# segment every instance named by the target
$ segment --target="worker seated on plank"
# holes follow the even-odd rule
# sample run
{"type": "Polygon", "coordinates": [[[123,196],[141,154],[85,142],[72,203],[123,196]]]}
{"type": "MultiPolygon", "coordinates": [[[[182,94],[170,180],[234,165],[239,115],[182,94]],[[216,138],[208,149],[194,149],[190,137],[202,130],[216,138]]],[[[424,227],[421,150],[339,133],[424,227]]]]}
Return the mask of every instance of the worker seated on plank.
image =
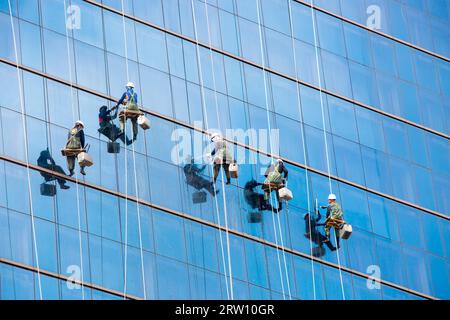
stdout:
{"type": "Polygon", "coordinates": [[[138,104],[138,96],[134,89],[135,85],[131,82],[128,82],[126,86],[126,90],[123,94],[118,103],[119,106],[123,104],[123,110],[119,113],[120,131],[125,134],[125,122],[129,119],[131,120],[133,133],[133,137],[132,141],[135,141],[138,133],[138,127],[137,118],[142,114],[139,109],[138,104]]]}
{"type": "MultiPolygon", "coordinates": [[[[82,121],[78,120],[73,128],[69,131],[68,136],[68,140],[65,147],[66,151],[74,150],[72,151],[74,152],[67,155],[67,161],[68,169],[70,173],[69,175],[72,176],[74,175],[75,162],[78,154],[85,148],[85,144],[84,125],[82,121]]],[[[84,166],[80,166],[80,172],[82,175],[86,175],[84,168],[84,166]]]]}
{"type": "Polygon", "coordinates": [[[326,239],[324,242],[330,242],[330,230],[333,226],[336,234],[337,243],[337,247],[340,248],[339,231],[345,223],[343,216],[343,212],[339,203],[336,202],[336,195],[331,193],[328,197],[328,206],[321,206],[322,209],[326,209],[325,231],[326,239]]]}
{"type": "MultiPolygon", "coordinates": [[[[61,166],[57,165],[56,164],[49,151],[47,147],[47,149],[43,151],[42,150],[39,157],[37,160],[37,164],[41,167],[61,174],[66,175],[64,171],[61,166]]],[[[61,189],[69,189],[70,187],[66,185],[66,180],[58,177],[56,177],[50,174],[41,172],[43,173],[40,174],[44,177],[46,183],[54,180],[58,180],[57,181],[61,189]]]]}
{"type": "Polygon", "coordinates": [[[102,134],[108,138],[111,142],[115,142],[119,138],[124,144],[126,139],[126,145],[130,145],[132,142],[131,140],[125,137],[125,133],[118,128],[112,121],[117,118],[119,105],[117,105],[109,110],[107,106],[102,106],[99,111],[99,126],[98,132],[102,134]]]}
{"type": "Polygon", "coordinates": [[[213,180],[215,185],[221,166],[225,173],[227,179],[226,183],[228,186],[231,182],[231,178],[229,170],[230,165],[232,162],[232,157],[228,149],[227,143],[220,134],[214,133],[211,137],[211,141],[214,145],[214,149],[211,153],[211,157],[213,158],[214,166],[214,173],[213,180]]]}
{"type": "Polygon", "coordinates": [[[277,195],[278,207],[277,211],[282,210],[282,203],[279,196],[278,190],[284,186],[284,182],[288,177],[288,171],[286,168],[282,159],[277,159],[276,163],[269,166],[265,173],[266,178],[263,185],[264,194],[264,198],[267,202],[270,197],[270,193],[275,190],[277,195]]]}
{"type": "Polygon", "coordinates": [[[244,197],[245,201],[249,204],[252,209],[259,209],[257,210],[262,211],[266,210],[271,211],[272,207],[270,203],[267,199],[265,199],[264,195],[257,192],[255,190],[258,186],[262,186],[263,184],[262,183],[258,183],[257,181],[252,179],[252,180],[246,183],[244,187],[244,197]]]}
{"type": "Polygon", "coordinates": [[[201,174],[205,169],[206,165],[201,166],[201,167],[194,163],[194,157],[187,156],[185,160],[185,164],[183,168],[184,173],[186,178],[187,184],[193,187],[198,190],[204,189],[208,191],[213,197],[218,193],[218,189],[215,192],[214,183],[202,177],[201,174]]]}

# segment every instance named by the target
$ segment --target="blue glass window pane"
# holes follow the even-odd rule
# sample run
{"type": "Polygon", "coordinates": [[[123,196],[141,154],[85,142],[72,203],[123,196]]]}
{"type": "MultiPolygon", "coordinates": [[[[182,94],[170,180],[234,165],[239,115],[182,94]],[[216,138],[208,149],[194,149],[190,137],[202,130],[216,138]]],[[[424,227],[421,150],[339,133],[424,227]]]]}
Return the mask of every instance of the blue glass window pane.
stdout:
{"type": "Polygon", "coordinates": [[[408,142],[406,130],[405,126],[396,121],[388,119],[383,119],[383,123],[384,131],[386,139],[386,146],[387,152],[398,157],[408,160],[409,158],[408,142]]]}
{"type": "Polygon", "coordinates": [[[433,62],[429,57],[424,54],[416,54],[415,60],[417,80],[419,85],[434,91],[435,92],[439,92],[439,89],[437,81],[436,70],[435,64],[433,62]]]}
{"type": "Polygon", "coordinates": [[[367,202],[367,197],[366,193],[351,187],[340,182],[340,189],[342,197],[341,203],[344,214],[344,219],[350,223],[354,226],[370,232],[372,232],[371,220],[369,214],[369,210],[367,202]]]}
{"type": "MultiPolygon", "coordinates": [[[[176,32],[181,32],[181,26],[179,16],[179,9],[178,0],[167,0],[162,2],[164,14],[164,17],[165,27],[176,32]]],[[[154,7],[150,7],[153,9],[154,11],[154,7]]]]}
{"type": "Polygon", "coordinates": [[[367,187],[387,193],[391,193],[392,189],[391,178],[389,166],[389,160],[388,156],[384,153],[380,151],[362,146],[361,145],[362,160],[364,167],[364,174],[366,181],[367,187]]]}
{"type": "Polygon", "coordinates": [[[399,232],[397,218],[395,209],[395,205],[390,201],[386,199],[375,195],[368,192],[368,200],[370,213],[372,220],[372,225],[374,233],[384,237],[395,241],[399,241],[399,232]]]}
{"type": "Polygon", "coordinates": [[[366,53],[371,51],[369,38],[365,32],[361,29],[348,24],[344,24],[344,29],[347,52],[348,58],[366,66],[372,66],[372,56],[366,53]]]}
{"type": "MultiPolygon", "coordinates": [[[[162,0],[135,0],[132,1],[134,9],[134,13],[137,17],[141,18],[146,21],[149,21],[158,25],[162,26],[164,25],[163,20],[162,0]]],[[[131,0],[130,3],[131,5],[131,0]]]]}
{"type": "Polygon", "coordinates": [[[421,122],[419,107],[417,92],[417,87],[401,80],[398,84],[399,98],[401,109],[400,116],[404,117],[409,120],[419,123],[421,122]]]}
{"type": "Polygon", "coordinates": [[[268,55],[267,59],[269,67],[282,73],[287,74],[293,76],[295,75],[294,56],[293,58],[294,51],[292,45],[292,39],[280,33],[271,30],[266,28],[265,30],[266,38],[267,39],[266,44],[268,55]]]}
{"type": "Polygon", "coordinates": [[[358,135],[356,121],[355,117],[354,106],[342,100],[329,96],[328,97],[328,108],[330,116],[331,121],[330,121],[333,134],[349,139],[353,141],[358,142],[358,135]]]}
{"type": "Polygon", "coordinates": [[[449,142],[443,138],[439,137],[435,135],[429,135],[429,151],[432,168],[438,172],[442,173],[450,177],[450,153],[449,142]]]}
{"type": "Polygon", "coordinates": [[[332,52],[345,57],[346,55],[346,51],[341,21],[321,12],[316,12],[317,20],[318,36],[320,40],[320,44],[321,48],[332,52]]]}
{"type": "Polygon", "coordinates": [[[353,93],[354,99],[365,104],[376,107],[379,106],[379,99],[377,93],[377,85],[374,74],[373,70],[363,66],[356,63],[350,62],[349,64],[350,70],[353,93]]]}
{"type": "Polygon", "coordinates": [[[347,60],[341,57],[325,51],[321,49],[321,53],[323,64],[323,69],[325,84],[328,90],[348,97],[352,97],[349,69],[347,60]]]}
{"type": "Polygon", "coordinates": [[[288,4],[286,0],[268,0],[264,1],[261,1],[261,8],[263,13],[263,17],[264,25],[269,28],[282,32],[286,34],[290,34],[290,29],[288,9],[288,4]]]}
{"type": "Polygon", "coordinates": [[[148,66],[156,68],[162,71],[167,71],[168,69],[167,53],[166,46],[165,35],[161,32],[157,30],[149,28],[143,25],[137,24],[136,27],[136,32],[138,47],[138,53],[140,62],[148,66]]]}
{"type": "Polygon", "coordinates": [[[291,8],[292,12],[291,13],[294,37],[298,39],[309,43],[314,45],[314,33],[312,21],[311,11],[308,7],[303,5],[296,2],[291,2],[291,8]]]}
{"type": "Polygon", "coordinates": [[[21,20],[20,27],[20,37],[21,39],[20,43],[21,47],[21,53],[22,63],[33,68],[38,70],[42,70],[42,54],[40,49],[41,43],[41,37],[40,28],[32,24],[22,21],[21,20]]]}
{"type": "Polygon", "coordinates": [[[394,49],[393,44],[389,41],[385,39],[375,35],[372,39],[372,44],[375,66],[377,70],[391,75],[396,76],[397,74],[395,62],[394,49]]]}
{"type": "Polygon", "coordinates": [[[81,24],[79,28],[73,28],[73,35],[75,39],[79,40],[98,47],[103,49],[103,37],[102,14],[102,10],[98,7],[89,4],[83,1],[79,0],[71,0],[70,5],[74,6],[78,6],[80,9],[81,20],[81,24]]]}
{"type": "Polygon", "coordinates": [[[189,292],[189,277],[186,276],[188,273],[187,265],[173,260],[162,257],[157,256],[156,262],[157,260],[158,282],[158,299],[185,299],[190,297],[189,292]]]}
{"type": "Polygon", "coordinates": [[[237,23],[236,16],[224,11],[219,10],[220,23],[221,28],[222,42],[223,49],[226,51],[239,56],[239,43],[238,36],[237,23]]]}
{"type": "Polygon", "coordinates": [[[361,144],[363,144],[372,148],[384,151],[384,137],[381,122],[381,117],[377,114],[367,110],[360,108],[356,108],[356,116],[358,128],[359,136],[361,144]]]}

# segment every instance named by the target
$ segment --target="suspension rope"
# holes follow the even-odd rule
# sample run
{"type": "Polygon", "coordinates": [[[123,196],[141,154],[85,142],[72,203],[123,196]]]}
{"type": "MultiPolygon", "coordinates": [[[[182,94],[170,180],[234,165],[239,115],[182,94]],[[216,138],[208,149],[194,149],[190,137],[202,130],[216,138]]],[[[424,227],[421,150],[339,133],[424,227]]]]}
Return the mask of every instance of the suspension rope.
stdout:
{"type": "MultiPolygon", "coordinates": [[[[230,245],[228,229],[227,215],[225,213],[225,220],[226,242],[227,247],[228,267],[228,273],[225,261],[225,256],[222,235],[222,231],[219,230],[219,234],[221,249],[224,272],[225,281],[227,296],[227,300],[234,300],[233,289],[233,284],[231,262],[230,245]]],[[[195,36],[196,48],[197,60],[199,71],[200,89],[201,91],[203,112],[205,116],[205,126],[208,133],[209,131],[208,115],[206,108],[206,101],[204,89],[203,73],[201,59],[200,55],[198,35],[195,10],[193,0],[191,0],[191,7],[193,14],[194,32],[195,36]]],[[[221,228],[220,216],[219,207],[218,203],[217,196],[214,196],[215,205],[217,218],[219,227],[221,228]]],[[[223,182],[223,171],[222,173],[222,185],[224,192],[224,199],[225,199],[225,188],[223,182]]],[[[214,176],[212,165],[210,169],[211,176],[214,176]]],[[[226,199],[224,202],[224,208],[226,212],[226,199]]],[[[214,182],[214,193],[216,193],[216,186],[214,182]]]]}
{"type": "MultiPolygon", "coordinates": [[[[209,50],[209,54],[211,65],[212,75],[215,106],[217,122],[219,126],[219,130],[222,130],[220,121],[219,112],[217,88],[216,81],[213,56],[212,45],[211,31],[210,30],[209,21],[208,6],[206,0],[204,3],[206,15],[206,19],[208,35],[209,50]]],[[[226,192],[224,170],[220,170],[221,174],[221,180],[223,192],[222,196],[224,208],[224,216],[226,232],[227,244],[228,265],[229,269],[230,283],[231,298],[233,301],[233,286],[232,277],[231,258],[229,234],[228,219],[228,215],[226,195],[227,191],[226,192]]]]}
{"type": "MultiPolygon", "coordinates": [[[[271,129],[269,111],[269,103],[265,63],[265,57],[263,45],[263,38],[261,17],[259,0],[255,0],[256,4],[258,23],[259,36],[260,42],[260,50],[262,62],[262,69],[264,82],[264,86],[266,106],[266,111],[267,121],[269,132],[269,141],[270,151],[273,156],[273,147],[271,137],[270,135],[271,129]]],[[[287,285],[288,295],[290,300],[292,299],[290,287],[290,283],[285,253],[281,227],[281,222],[279,216],[280,212],[278,212],[278,225],[280,234],[281,250],[282,250],[283,260],[287,285]]],[[[271,204],[272,218],[274,229],[275,241],[277,249],[277,256],[282,288],[283,298],[286,299],[285,296],[284,283],[279,252],[280,249],[278,244],[278,240],[275,220],[273,207],[271,204]]],[[[269,184],[269,188],[271,203],[273,203],[272,190],[269,184]]],[[[273,165],[273,158],[271,158],[271,165],[273,165]]]]}
{"type": "MultiPolygon", "coordinates": [[[[313,258],[313,252],[311,218],[310,190],[309,181],[309,173],[308,168],[309,167],[305,166],[305,178],[307,197],[307,208],[309,227],[309,233],[310,254],[313,258]]],[[[296,83],[296,90],[297,106],[299,114],[301,133],[302,142],[303,156],[306,165],[308,163],[307,158],[305,137],[304,126],[302,122],[301,97],[298,83],[296,83]]],[[[291,1],[289,0],[288,3],[289,19],[291,32],[292,48],[293,52],[294,62],[295,78],[298,74],[298,68],[296,56],[294,35],[294,31],[292,14],[291,1]]],[[[312,258],[311,261],[312,281],[313,287],[313,295],[315,301],[316,299],[315,274],[314,264],[314,260],[312,258]]]]}
{"type": "MultiPolygon", "coordinates": [[[[143,250],[142,233],[140,211],[139,196],[139,192],[137,178],[136,161],[134,141],[133,140],[132,146],[133,167],[135,184],[136,204],[138,223],[138,228],[139,244],[141,264],[142,280],[144,298],[146,301],[147,297],[145,279],[145,274],[143,250]]],[[[128,230],[128,195],[127,197],[128,189],[128,173],[127,169],[128,165],[128,149],[125,142],[125,198],[126,196],[125,203],[125,267],[124,290],[124,299],[126,299],[127,279],[127,262],[128,230]]],[[[127,78],[127,82],[131,81],[130,80],[129,72],[128,55],[128,48],[125,21],[125,13],[124,2],[125,1],[121,0],[122,16],[122,21],[124,41],[125,55],[125,61],[127,78]]],[[[126,143],[127,131],[127,119],[124,113],[124,140],[126,143]]],[[[134,130],[133,132],[133,138],[134,140],[134,130]]]]}
{"type": "MultiPolygon", "coordinates": [[[[81,275],[81,283],[82,299],[85,300],[84,285],[83,286],[84,280],[83,255],[82,244],[81,222],[80,205],[79,187],[78,178],[78,173],[75,174],[76,182],[75,181],[76,188],[77,210],[78,236],[79,240],[80,268],[81,268],[80,277],[81,275]]],[[[71,106],[73,122],[77,121],[76,120],[76,114],[74,102],[73,89],[73,78],[71,62],[70,53],[70,47],[68,29],[66,25],[65,29],[66,47],[69,71],[70,87],[71,106]]],[[[65,21],[67,21],[67,5],[66,0],[64,0],[64,7],[65,21]]]]}
{"type": "MultiPolygon", "coordinates": [[[[319,84],[319,90],[321,109],[323,132],[325,147],[327,164],[327,168],[329,187],[330,194],[333,193],[332,186],[330,164],[326,129],[325,118],[324,107],[322,87],[322,82],[320,72],[317,34],[316,27],[317,29],[314,8],[314,0],[311,0],[311,15],[313,27],[314,40],[316,61],[316,65],[319,84]]],[[[341,287],[343,300],[346,300],[343,282],[339,251],[336,247],[336,254],[338,263],[341,287]]],[[[337,232],[335,228],[335,240],[337,246],[337,232]]]]}
{"type": "Polygon", "coordinates": [[[28,141],[26,129],[26,118],[24,102],[24,98],[22,84],[22,79],[20,73],[19,65],[19,61],[16,38],[16,34],[14,25],[13,16],[11,5],[11,1],[8,0],[8,6],[11,26],[12,30],[14,51],[16,62],[16,69],[17,73],[18,81],[20,104],[22,119],[22,123],[24,139],[24,147],[26,163],[27,173],[28,193],[30,204],[29,202],[31,220],[32,234],[33,239],[38,282],[39,296],[40,300],[43,300],[42,289],[40,268],[39,261],[39,257],[37,241],[33,203],[31,184],[31,179],[29,163],[28,145],[28,141]]]}

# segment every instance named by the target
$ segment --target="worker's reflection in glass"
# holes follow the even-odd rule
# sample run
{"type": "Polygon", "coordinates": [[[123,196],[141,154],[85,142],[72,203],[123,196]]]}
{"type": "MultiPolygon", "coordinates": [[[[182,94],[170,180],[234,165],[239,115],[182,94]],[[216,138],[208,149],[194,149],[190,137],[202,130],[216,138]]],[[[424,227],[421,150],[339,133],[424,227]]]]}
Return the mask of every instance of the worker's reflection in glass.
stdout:
{"type": "Polygon", "coordinates": [[[305,227],[305,232],[304,236],[318,246],[313,248],[313,256],[317,257],[321,257],[325,255],[325,250],[322,244],[325,244],[331,251],[335,251],[337,249],[328,241],[326,236],[319,232],[318,227],[324,224],[318,224],[321,219],[321,215],[318,211],[317,214],[311,214],[307,213],[304,215],[305,227]]]}
{"type": "MultiPolygon", "coordinates": [[[[45,150],[41,151],[39,158],[37,159],[37,163],[40,167],[65,175],[67,174],[64,171],[61,166],[57,165],[56,164],[49,151],[48,148],[45,150]]],[[[44,178],[46,183],[47,182],[57,180],[58,183],[61,189],[69,189],[70,187],[66,185],[66,180],[62,178],[56,177],[52,175],[47,173],[41,172],[41,174],[44,178]]]]}

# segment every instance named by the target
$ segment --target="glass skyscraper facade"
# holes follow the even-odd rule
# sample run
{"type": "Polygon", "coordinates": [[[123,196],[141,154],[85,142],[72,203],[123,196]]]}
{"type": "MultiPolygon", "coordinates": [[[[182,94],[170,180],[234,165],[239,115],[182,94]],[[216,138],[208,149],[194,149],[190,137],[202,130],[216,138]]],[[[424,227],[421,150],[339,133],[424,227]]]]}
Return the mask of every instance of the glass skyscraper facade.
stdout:
{"type": "MultiPolygon", "coordinates": [[[[450,299],[450,196],[450,28],[450,2],[446,0],[314,0],[64,0],[0,0],[0,299],[442,299],[450,299]],[[187,154],[200,160],[209,146],[211,128],[244,133],[227,137],[235,158],[244,157],[239,164],[239,177],[227,185],[219,175],[216,198],[208,193],[204,202],[192,201],[197,190],[189,184],[183,171],[187,154]],[[116,154],[108,153],[108,139],[98,133],[98,114],[100,106],[115,106],[129,80],[135,83],[140,106],[152,123],[149,131],[139,130],[137,140],[116,154]],[[249,201],[249,182],[263,182],[266,165],[280,156],[289,171],[288,186],[295,196],[280,212],[260,211],[249,201]],[[83,120],[89,151],[95,162],[84,177],[77,173],[73,177],[41,167],[38,159],[47,153],[68,174],[61,149],[66,145],[68,131],[77,119],[83,120]],[[323,226],[312,226],[316,204],[326,205],[329,192],[335,193],[354,232],[338,251],[323,243],[323,226]],[[54,184],[57,193],[50,196],[41,188],[54,184]],[[57,183],[65,180],[70,189],[61,189],[57,183]],[[279,133],[276,144],[270,130],[279,133]]],[[[213,180],[209,164],[202,173],[204,179],[213,180]]]]}

